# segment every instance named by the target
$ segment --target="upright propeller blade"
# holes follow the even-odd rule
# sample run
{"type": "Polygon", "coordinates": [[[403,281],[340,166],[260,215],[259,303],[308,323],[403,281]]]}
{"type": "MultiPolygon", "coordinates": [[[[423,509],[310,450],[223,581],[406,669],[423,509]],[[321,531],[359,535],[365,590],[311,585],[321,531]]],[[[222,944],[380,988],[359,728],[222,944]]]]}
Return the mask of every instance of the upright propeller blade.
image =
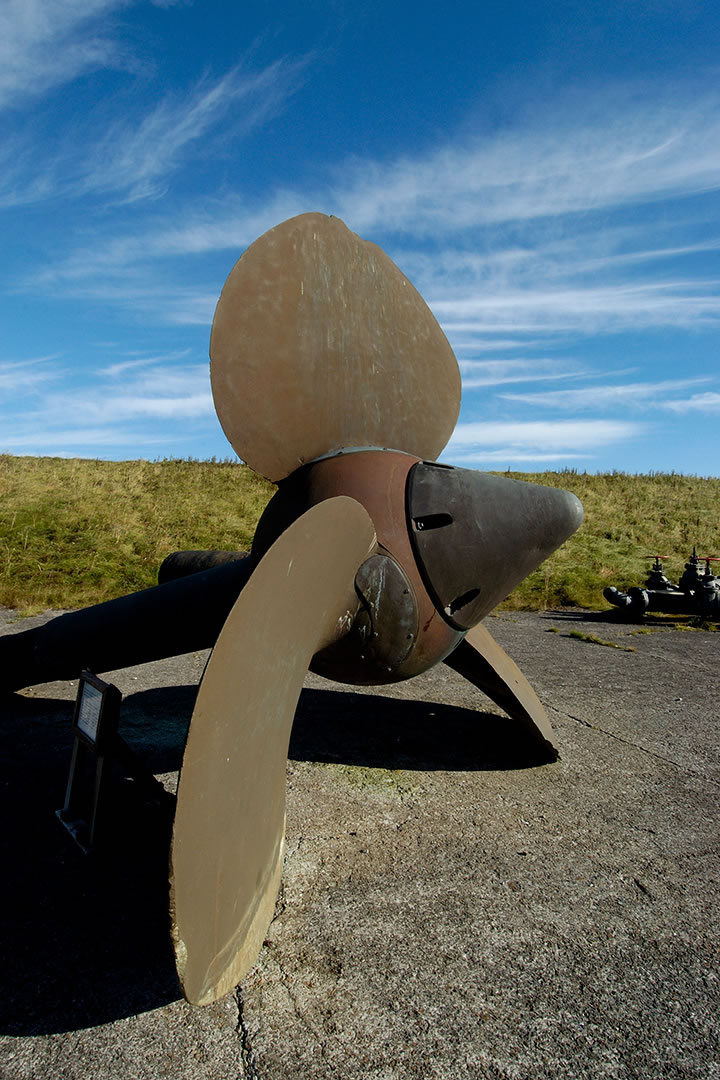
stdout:
{"type": "Polygon", "coordinates": [[[230,273],[217,306],[211,336],[211,378],[216,410],[226,435],[240,457],[255,470],[277,482],[305,463],[340,448],[368,446],[400,449],[433,460],[445,446],[456,424],[462,387],[457,363],[446,337],[419,293],[382,250],[351,232],[340,219],[310,212],[276,226],[251,245],[230,273]]]}
{"type": "Polygon", "coordinates": [[[195,1004],[205,1004],[227,993],[254,964],[273,911],[282,869],[287,751],[295,708],[312,655],[342,635],[351,624],[359,603],[353,587],[355,573],[376,544],[372,522],[364,509],[352,499],[339,496],[312,508],[287,529],[262,559],[226,620],[203,677],[190,725],[179,784],[172,848],[172,890],[173,930],[178,970],[186,997],[195,1004]]]}

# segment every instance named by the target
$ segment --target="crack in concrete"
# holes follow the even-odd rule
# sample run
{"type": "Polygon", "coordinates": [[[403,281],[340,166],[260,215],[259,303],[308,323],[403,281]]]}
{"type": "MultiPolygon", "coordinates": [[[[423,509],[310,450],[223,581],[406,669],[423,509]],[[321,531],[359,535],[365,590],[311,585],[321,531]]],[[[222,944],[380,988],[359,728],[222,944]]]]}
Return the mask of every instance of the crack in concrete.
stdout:
{"type": "MultiPolygon", "coordinates": [[[[291,987],[291,977],[279,961],[276,961],[277,967],[280,974],[280,982],[284,989],[291,1004],[294,1014],[299,1022],[315,1039],[319,1048],[322,1057],[326,1057],[326,1046],[324,1041],[322,1032],[316,1027],[302,1011],[296,995],[291,987]]],[[[254,1076],[251,1080],[255,1080],[254,1076]]]]}
{"type": "Polygon", "coordinates": [[[697,658],[697,655],[693,657],[679,656],[660,651],[648,650],[644,655],[666,665],[681,668],[689,668],[693,673],[704,672],[714,675],[715,670],[711,662],[706,663],[704,657],[697,658]]]}
{"type": "Polygon", "coordinates": [[[244,1000],[240,986],[235,988],[235,998],[238,1018],[236,1028],[236,1032],[240,1041],[242,1071],[240,1080],[261,1080],[257,1067],[257,1055],[252,1045],[251,1037],[246,1025],[244,1000]]]}
{"type": "Polygon", "coordinates": [[[654,759],[674,767],[681,771],[705,781],[716,786],[720,786],[720,781],[708,775],[645,747],[608,730],[591,723],[581,718],[550,705],[546,705],[546,709],[549,709],[558,716],[571,720],[589,729],[604,735],[649,756],[654,759]]]}

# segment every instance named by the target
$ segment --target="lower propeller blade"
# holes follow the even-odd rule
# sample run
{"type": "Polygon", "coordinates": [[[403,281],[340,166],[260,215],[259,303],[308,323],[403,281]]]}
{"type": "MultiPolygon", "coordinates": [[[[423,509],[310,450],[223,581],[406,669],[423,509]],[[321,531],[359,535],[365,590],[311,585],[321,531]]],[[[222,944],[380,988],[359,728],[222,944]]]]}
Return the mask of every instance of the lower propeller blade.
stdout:
{"type": "Polygon", "coordinates": [[[481,623],[470,630],[462,642],[444,661],[449,666],[482,691],[520,725],[522,732],[545,749],[552,760],[556,759],[559,752],[552,729],[542,704],[520,669],[481,623]]]}
{"type": "Polygon", "coordinates": [[[229,992],[254,964],[273,912],[281,875],[284,840],[286,760],[296,703],[313,654],[347,632],[357,609],[354,575],[375,545],[375,531],[367,513],[354,499],[339,497],[317,504],[289,527],[263,557],[229,615],[206,668],[192,716],[180,778],[171,857],[171,901],[177,968],[186,998],[194,1004],[206,1004],[229,992]]]}

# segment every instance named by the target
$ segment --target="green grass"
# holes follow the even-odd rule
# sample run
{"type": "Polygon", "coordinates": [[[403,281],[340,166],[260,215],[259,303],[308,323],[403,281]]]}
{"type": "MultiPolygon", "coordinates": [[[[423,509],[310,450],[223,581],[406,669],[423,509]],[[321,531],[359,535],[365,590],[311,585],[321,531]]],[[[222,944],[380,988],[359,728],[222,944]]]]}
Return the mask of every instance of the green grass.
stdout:
{"type": "Polygon", "coordinates": [[[273,486],[243,465],[233,463],[172,460],[151,463],[142,461],[106,462],[91,460],[0,456],[0,604],[25,612],[53,608],[77,608],[155,584],[160,563],[172,551],[184,548],[248,549],[259,517],[273,490],[273,486]]]}
{"type": "Polygon", "coordinates": [[[636,651],[634,647],[615,642],[595,635],[575,630],[570,630],[566,636],[578,640],[588,643],[594,644],[631,652],[636,651]]]}
{"type": "MultiPolygon", "coordinates": [[[[179,460],[113,462],[0,455],[0,604],[26,612],[54,608],[77,608],[155,584],[158,566],[169,552],[184,548],[248,549],[258,519],[274,487],[240,463],[179,460]]],[[[585,504],[585,522],[579,532],[513,592],[503,606],[507,609],[543,609],[572,606],[605,608],[601,590],[610,583],[622,588],[643,582],[648,564],[644,554],[669,554],[668,575],[676,581],[694,543],[700,554],[720,554],[720,479],[668,474],[635,476],[619,473],[596,475],[571,472],[507,475],[573,491],[585,504]]]]}

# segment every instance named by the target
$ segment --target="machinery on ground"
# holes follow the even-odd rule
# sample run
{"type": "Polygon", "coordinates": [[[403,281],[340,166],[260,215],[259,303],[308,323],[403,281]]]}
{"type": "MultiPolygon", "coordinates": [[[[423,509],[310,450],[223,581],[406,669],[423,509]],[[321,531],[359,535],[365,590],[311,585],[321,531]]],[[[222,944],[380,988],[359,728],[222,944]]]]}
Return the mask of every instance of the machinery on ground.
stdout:
{"type": "Polygon", "coordinates": [[[713,574],[710,563],[720,561],[717,556],[698,556],[694,546],[692,554],[685,564],[684,571],[677,585],[673,584],[666,575],[662,564],[669,556],[646,556],[654,560],[643,587],[631,587],[626,593],[612,586],[606,588],[603,594],[606,600],[621,610],[628,619],[639,619],[647,612],[658,612],[676,615],[694,615],[699,617],[720,619],[720,578],[713,574]]]}

